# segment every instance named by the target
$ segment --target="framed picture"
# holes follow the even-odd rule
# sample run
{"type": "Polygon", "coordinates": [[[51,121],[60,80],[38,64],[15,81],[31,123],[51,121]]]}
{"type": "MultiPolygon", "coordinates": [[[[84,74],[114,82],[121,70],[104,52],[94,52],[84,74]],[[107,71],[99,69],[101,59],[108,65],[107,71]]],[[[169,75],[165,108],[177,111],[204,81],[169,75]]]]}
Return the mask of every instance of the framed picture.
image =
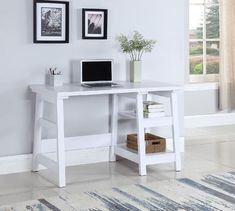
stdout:
{"type": "Polygon", "coordinates": [[[69,2],[61,1],[54,1],[34,0],[34,43],[68,43],[69,41],[69,2]]]}
{"type": "Polygon", "coordinates": [[[85,39],[107,39],[107,34],[108,10],[106,9],[83,9],[82,12],[82,38],[85,39]]]}

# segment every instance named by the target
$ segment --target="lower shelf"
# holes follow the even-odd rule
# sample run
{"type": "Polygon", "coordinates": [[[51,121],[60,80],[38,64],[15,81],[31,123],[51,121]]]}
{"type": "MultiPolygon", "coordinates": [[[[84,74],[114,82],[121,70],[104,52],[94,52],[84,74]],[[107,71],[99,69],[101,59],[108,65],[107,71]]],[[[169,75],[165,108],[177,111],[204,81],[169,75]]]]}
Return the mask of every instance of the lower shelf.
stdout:
{"type": "MultiPolygon", "coordinates": [[[[174,162],[175,160],[175,153],[171,151],[165,151],[167,152],[156,153],[146,154],[146,165],[151,165],[163,163],[167,163],[174,162]]],[[[139,157],[137,151],[127,148],[125,144],[120,144],[122,145],[117,145],[115,148],[115,154],[122,157],[132,161],[136,163],[139,163],[139,157]]]]}

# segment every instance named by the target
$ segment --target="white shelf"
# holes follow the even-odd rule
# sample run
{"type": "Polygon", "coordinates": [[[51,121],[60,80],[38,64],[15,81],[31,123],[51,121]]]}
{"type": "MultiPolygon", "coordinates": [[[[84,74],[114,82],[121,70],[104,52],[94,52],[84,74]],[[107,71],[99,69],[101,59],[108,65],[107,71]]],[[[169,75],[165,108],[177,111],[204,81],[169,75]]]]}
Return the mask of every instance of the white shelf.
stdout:
{"type": "Polygon", "coordinates": [[[139,158],[137,152],[137,151],[129,149],[126,146],[126,144],[120,144],[116,146],[114,150],[115,154],[122,157],[132,161],[136,163],[139,163],[139,158]]]}
{"type": "MultiPolygon", "coordinates": [[[[146,165],[151,165],[163,163],[167,163],[174,162],[175,160],[175,153],[171,151],[165,151],[167,152],[153,153],[146,154],[146,165]]],[[[139,159],[138,152],[134,150],[127,148],[126,144],[120,144],[115,147],[115,154],[122,157],[132,161],[136,163],[139,163],[139,159]]]]}
{"type": "Polygon", "coordinates": [[[132,110],[130,111],[126,111],[118,112],[119,116],[119,119],[136,119],[136,113],[132,110]]]}
{"type": "Polygon", "coordinates": [[[146,165],[151,165],[164,163],[168,163],[175,162],[175,153],[171,151],[165,151],[167,152],[156,153],[146,154],[146,165]]]}
{"type": "Polygon", "coordinates": [[[146,165],[151,165],[163,163],[170,163],[175,162],[175,170],[180,172],[181,168],[181,159],[179,141],[179,130],[177,100],[177,92],[172,92],[168,93],[161,93],[156,95],[160,101],[163,101],[169,106],[165,109],[165,116],[163,116],[164,113],[158,113],[148,116],[157,116],[155,117],[145,118],[143,112],[144,108],[143,103],[144,98],[143,94],[136,96],[136,107],[137,113],[133,110],[126,111],[122,111],[118,112],[118,119],[132,119],[136,120],[137,126],[137,133],[140,139],[139,146],[139,152],[129,149],[125,145],[118,145],[114,147],[114,152],[115,154],[139,164],[139,175],[143,176],[147,174],[146,165]],[[169,151],[158,153],[153,153],[145,154],[145,148],[144,133],[146,128],[158,127],[162,127],[164,126],[171,126],[172,132],[172,136],[174,144],[174,151],[169,151]]]}
{"type": "Polygon", "coordinates": [[[164,117],[148,118],[144,118],[143,123],[144,127],[146,128],[151,127],[166,126],[171,126],[173,123],[172,117],[170,116],[166,116],[164,117]]]}
{"type": "MultiPolygon", "coordinates": [[[[151,127],[166,126],[171,126],[173,123],[172,117],[170,116],[164,116],[162,117],[146,118],[143,119],[143,124],[145,128],[151,127]]],[[[136,113],[133,111],[121,111],[123,112],[119,112],[119,119],[136,119],[136,113]]]]}

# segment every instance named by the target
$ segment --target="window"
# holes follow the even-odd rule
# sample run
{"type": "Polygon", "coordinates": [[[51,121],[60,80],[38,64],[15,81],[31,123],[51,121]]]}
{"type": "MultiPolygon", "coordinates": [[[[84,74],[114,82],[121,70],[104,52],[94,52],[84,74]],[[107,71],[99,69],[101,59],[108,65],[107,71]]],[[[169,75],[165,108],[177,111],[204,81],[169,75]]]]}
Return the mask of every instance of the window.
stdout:
{"type": "Polygon", "coordinates": [[[196,82],[217,81],[219,72],[220,38],[219,13],[219,0],[190,0],[190,42],[189,46],[190,64],[190,82],[196,82]]]}

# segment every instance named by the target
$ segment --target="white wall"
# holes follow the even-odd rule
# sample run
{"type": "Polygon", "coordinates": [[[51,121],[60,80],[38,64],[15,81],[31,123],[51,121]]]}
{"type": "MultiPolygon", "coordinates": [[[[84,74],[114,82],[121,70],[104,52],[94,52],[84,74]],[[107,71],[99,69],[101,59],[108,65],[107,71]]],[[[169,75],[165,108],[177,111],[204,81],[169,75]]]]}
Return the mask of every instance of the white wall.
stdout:
{"type": "MultiPolygon", "coordinates": [[[[44,83],[45,68],[52,66],[56,66],[63,71],[65,82],[71,82],[72,69],[76,66],[78,60],[82,58],[113,58],[115,61],[115,80],[125,80],[127,73],[127,58],[119,50],[116,42],[115,37],[121,33],[128,33],[133,30],[138,30],[145,36],[149,38],[157,39],[158,43],[152,54],[144,56],[143,61],[143,79],[152,79],[165,82],[180,84],[184,84],[185,30],[185,9],[184,0],[150,0],[146,1],[140,0],[98,0],[70,0],[70,44],[32,44],[33,11],[33,0],[8,0],[1,2],[0,13],[0,92],[0,156],[22,154],[32,152],[33,122],[33,116],[34,112],[33,103],[34,98],[28,89],[28,84],[40,83],[44,83]],[[81,8],[105,8],[109,9],[109,39],[104,41],[86,40],[81,40],[81,8]]],[[[84,97],[80,104],[76,103],[77,99],[66,102],[65,107],[66,114],[65,118],[66,126],[66,135],[74,135],[87,134],[92,131],[97,132],[107,132],[108,128],[108,96],[94,97],[84,97]]],[[[181,125],[183,120],[183,98],[181,95],[181,125]]],[[[49,107],[47,112],[53,116],[53,110],[49,107]]],[[[45,133],[44,136],[50,136],[50,133],[45,133]]]]}
{"type": "Polygon", "coordinates": [[[207,90],[203,90],[195,91],[197,90],[191,91],[185,91],[184,100],[185,98],[185,116],[204,115],[210,114],[214,114],[219,112],[218,105],[218,89],[209,89],[207,90]]]}

